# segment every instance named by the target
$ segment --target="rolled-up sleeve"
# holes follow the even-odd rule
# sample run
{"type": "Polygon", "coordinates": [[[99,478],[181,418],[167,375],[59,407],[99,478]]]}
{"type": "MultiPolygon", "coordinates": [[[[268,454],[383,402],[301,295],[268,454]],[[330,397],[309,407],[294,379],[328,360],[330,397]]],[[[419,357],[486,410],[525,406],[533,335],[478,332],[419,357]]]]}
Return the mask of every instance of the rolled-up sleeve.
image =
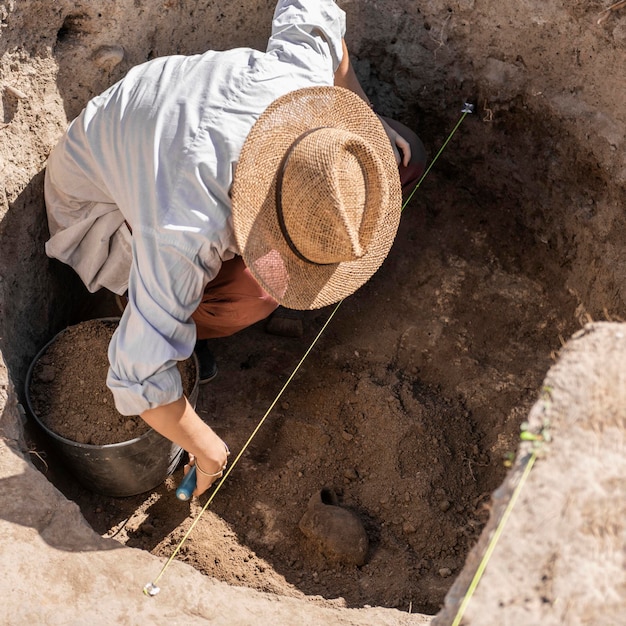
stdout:
{"type": "Polygon", "coordinates": [[[343,58],[342,39],[345,34],[345,12],[332,0],[282,0],[276,5],[272,26],[272,33],[268,43],[267,52],[276,54],[283,60],[296,65],[306,65],[312,60],[318,63],[322,60],[331,61],[334,72],[343,58]]]}
{"type": "Polygon", "coordinates": [[[183,390],[177,363],[189,357],[194,349],[196,334],[195,324],[190,318],[200,301],[208,275],[193,249],[172,241],[169,245],[160,238],[152,237],[143,232],[141,237],[134,237],[134,265],[131,271],[128,292],[129,302],[109,346],[109,360],[111,365],[106,382],[113,394],[117,410],[124,415],[138,415],[149,409],[171,403],[182,396],[183,390]]]}
{"type": "Polygon", "coordinates": [[[187,359],[195,349],[196,329],[191,316],[199,304],[206,284],[216,276],[223,261],[237,252],[231,221],[228,193],[234,165],[252,124],[272,100],[293,89],[320,84],[333,85],[333,74],[342,59],[342,39],[345,32],[345,13],[331,0],[279,0],[276,9],[266,54],[247,48],[184,57],[176,56],[157,59],[132,69],[127,76],[90,105],[89,123],[81,140],[88,148],[93,170],[110,191],[111,200],[132,230],[128,292],[129,302],[109,346],[110,367],[107,381],[119,413],[133,416],[177,400],[183,393],[177,362],[187,359]]]}

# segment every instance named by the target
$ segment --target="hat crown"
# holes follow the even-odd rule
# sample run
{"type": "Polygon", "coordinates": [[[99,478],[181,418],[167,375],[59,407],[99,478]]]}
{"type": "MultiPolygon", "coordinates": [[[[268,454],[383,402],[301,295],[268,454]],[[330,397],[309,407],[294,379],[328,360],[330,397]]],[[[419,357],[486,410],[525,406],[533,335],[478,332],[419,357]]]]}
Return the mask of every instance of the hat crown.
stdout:
{"type": "Polygon", "coordinates": [[[277,205],[285,239],[300,258],[314,264],[325,265],[354,261],[365,255],[380,221],[383,208],[387,205],[388,184],[384,167],[374,148],[367,140],[356,134],[340,128],[317,128],[302,135],[294,141],[286,156],[277,190],[277,205]]]}
{"type": "Polygon", "coordinates": [[[282,95],[266,108],[251,128],[239,156],[231,190],[233,228],[238,247],[247,267],[264,290],[284,306],[294,309],[315,309],[334,303],[353,293],[377,271],[390,250],[400,221],[402,193],[394,152],[384,127],[368,105],[355,92],[336,86],[310,86],[282,95]]]}

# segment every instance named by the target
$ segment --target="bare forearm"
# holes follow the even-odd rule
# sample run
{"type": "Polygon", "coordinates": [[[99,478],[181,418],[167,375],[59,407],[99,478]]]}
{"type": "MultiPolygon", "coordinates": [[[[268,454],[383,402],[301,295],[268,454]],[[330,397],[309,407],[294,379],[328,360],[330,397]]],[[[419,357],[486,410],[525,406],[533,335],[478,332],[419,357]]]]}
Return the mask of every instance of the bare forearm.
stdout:
{"type": "Polygon", "coordinates": [[[225,450],[223,442],[209,426],[201,419],[184,396],[175,402],[145,411],[141,416],[151,427],[165,437],[177,444],[198,459],[204,469],[209,472],[217,471],[225,462],[225,450]]]}
{"type": "MultiPolygon", "coordinates": [[[[335,86],[344,87],[354,92],[370,106],[372,106],[370,101],[361,86],[351,64],[348,51],[345,40],[342,40],[343,56],[342,60],[334,75],[334,82],[335,86]]],[[[395,130],[389,126],[385,120],[379,117],[388,136],[397,162],[401,162],[407,167],[411,157],[411,149],[409,143],[400,135],[395,130]]]]}

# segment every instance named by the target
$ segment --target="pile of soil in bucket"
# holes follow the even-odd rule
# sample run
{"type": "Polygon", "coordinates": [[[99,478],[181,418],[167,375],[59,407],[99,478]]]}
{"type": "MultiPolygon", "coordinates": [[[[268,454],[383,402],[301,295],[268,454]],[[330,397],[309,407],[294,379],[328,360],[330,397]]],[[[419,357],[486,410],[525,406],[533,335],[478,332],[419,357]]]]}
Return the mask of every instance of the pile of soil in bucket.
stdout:
{"type": "MultiPolygon", "coordinates": [[[[94,319],[72,326],[61,332],[45,349],[34,365],[29,390],[32,408],[41,421],[52,431],[72,441],[83,444],[102,445],[128,441],[139,437],[149,430],[149,426],[138,416],[123,416],[116,410],[111,391],[105,386],[109,364],[107,354],[109,342],[118,324],[118,320],[104,319],[94,319]]],[[[189,359],[178,365],[186,395],[190,394],[195,381],[195,364],[189,359]]]]}

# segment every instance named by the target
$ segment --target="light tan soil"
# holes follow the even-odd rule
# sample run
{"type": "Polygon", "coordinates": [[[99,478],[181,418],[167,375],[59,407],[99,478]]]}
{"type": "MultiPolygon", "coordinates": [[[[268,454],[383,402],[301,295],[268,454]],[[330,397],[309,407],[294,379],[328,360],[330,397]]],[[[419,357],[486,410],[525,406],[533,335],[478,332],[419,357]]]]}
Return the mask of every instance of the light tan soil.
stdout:
{"type": "MultiPolygon", "coordinates": [[[[475,106],[406,210],[392,254],[371,282],[344,303],[178,555],[207,574],[232,583],[336,605],[398,607],[404,612],[437,612],[494,505],[489,495],[502,484],[520,429],[562,344],[587,321],[626,318],[626,74],[626,7],[597,22],[610,0],[576,0],[566,3],[439,0],[346,0],[348,43],[359,76],[378,110],[415,128],[433,156],[445,142],[468,98],[475,106]],[[368,562],[360,568],[330,564],[297,528],[311,495],[326,485],[340,492],[340,503],[360,516],[371,540],[368,562]]],[[[0,348],[20,390],[29,362],[53,332],[80,320],[114,314],[101,294],[89,298],[68,270],[47,260],[42,247],[47,236],[43,205],[43,171],[47,155],[65,127],[89,99],[123,76],[132,66],[163,54],[188,54],[243,45],[265,47],[274,0],[237,2],[111,0],[104,2],[25,0],[0,3],[2,94],[0,101],[0,205],[0,348]]],[[[597,494],[578,494],[579,450],[572,439],[552,464],[538,465],[537,492],[519,500],[517,530],[505,540],[506,556],[488,580],[493,603],[472,605],[472,624],[599,623],[604,601],[621,583],[613,566],[623,555],[623,517],[615,503],[625,480],[623,454],[610,457],[616,485],[597,488],[611,501],[595,506],[597,494]],[[588,599],[586,612],[575,612],[576,598],[559,603],[572,589],[588,599]],[[567,493],[566,523],[548,505],[567,493]],[[583,545],[583,561],[559,558],[583,545]],[[520,562],[527,578],[508,576],[520,562]]],[[[234,459],[331,312],[310,313],[302,341],[267,336],[261,324],[231,339],[214,342],[221,374],[201,391],[197,410],[231,446],[234,459]]],[[[79,507],[96,532],[167,558],[198,511],[198,503],[181,503],[172,495],[182,470],[155,492],[121,500],[89,494],[63,471],[48,442],[32,436],[33,460],[79,507]]],[[[622,378],[605,384],[598,366],[597,394],[606,400],[593,417],[619,412],[622,378]]],[[[606,472],[603,446],[585,448],[598,486],[606,472]]],[[[585,386],[564,378],[562,388],[585,386]]],[[[618,599],[613,614],[625,614],[618,599]]]]}

